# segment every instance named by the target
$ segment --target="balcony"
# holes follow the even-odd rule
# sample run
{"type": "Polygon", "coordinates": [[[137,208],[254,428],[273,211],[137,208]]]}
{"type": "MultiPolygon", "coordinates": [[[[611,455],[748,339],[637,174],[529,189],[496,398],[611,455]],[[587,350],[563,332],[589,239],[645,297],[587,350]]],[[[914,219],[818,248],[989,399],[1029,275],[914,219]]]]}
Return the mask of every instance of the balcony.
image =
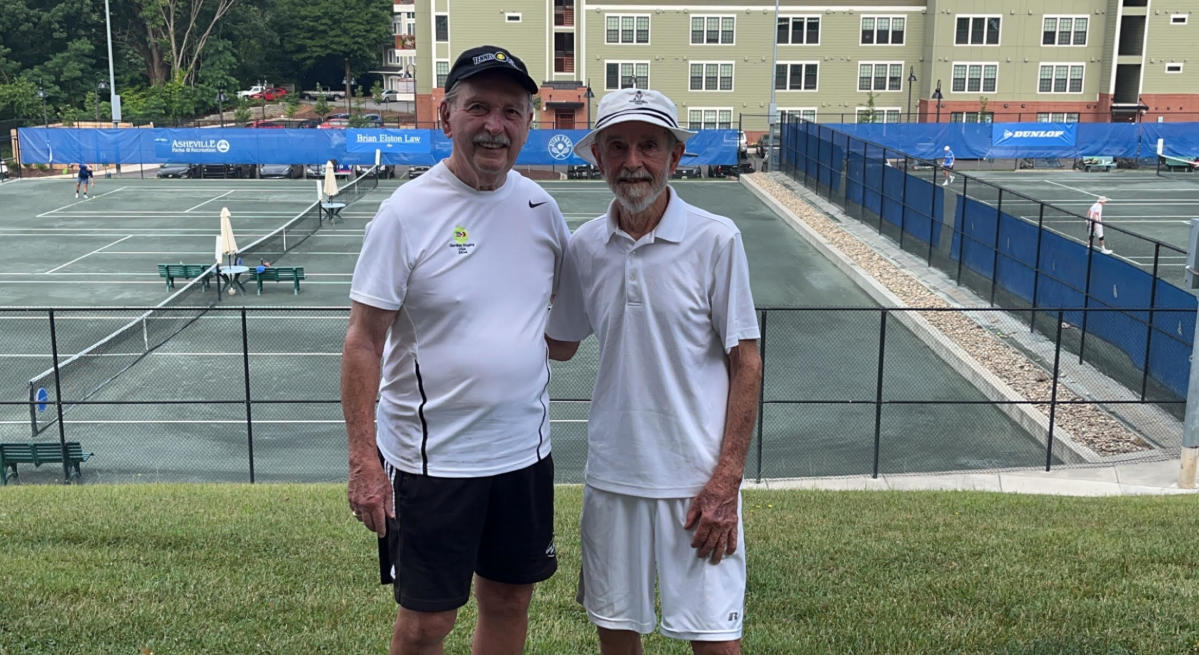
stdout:
{"type": "Polygon", "coordinates": [[[554,27],[573,27],[575,24],[575,11],[572,2],[571,6],[554,6],[554,27]]]}

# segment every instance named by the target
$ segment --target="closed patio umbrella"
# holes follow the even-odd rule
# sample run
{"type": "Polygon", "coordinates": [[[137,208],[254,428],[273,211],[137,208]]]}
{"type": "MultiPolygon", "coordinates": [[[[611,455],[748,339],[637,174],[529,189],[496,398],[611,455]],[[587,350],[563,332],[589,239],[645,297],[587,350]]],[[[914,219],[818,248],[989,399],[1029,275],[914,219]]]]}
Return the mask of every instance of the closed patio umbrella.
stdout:
{"type": "Polygon", "coordinates": [[[227,208],[222,208],[220,215],[220,254],[228,255],[232,256],[237,254],[238,248],[233,232],[231,224],[231,214],[227,208]]]}
{"type": "Polygon", "coordinates": [[[337,195],[339,191],[335,176],[335,168],[333,163],[330,159],[325,165],[324,184],[323,188],[326,196],[330,199],[337,195]]]}

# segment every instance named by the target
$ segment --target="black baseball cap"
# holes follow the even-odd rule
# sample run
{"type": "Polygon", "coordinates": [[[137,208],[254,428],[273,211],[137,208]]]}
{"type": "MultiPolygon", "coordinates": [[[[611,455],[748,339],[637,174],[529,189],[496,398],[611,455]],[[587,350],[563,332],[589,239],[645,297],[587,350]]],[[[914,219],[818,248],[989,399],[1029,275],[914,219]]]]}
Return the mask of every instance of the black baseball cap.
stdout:
{"type": "Polygon", "coordinates": [[[496,70],[508,73],[525,89],[531,94],[538,94],[539,87],[529,75],[526,65],[520,59],[503,48],[489,45],[483,45],[463,51],[458,57],[448,74],[445,83],[447,93],[460,81],[490,70],[496,70]]]}

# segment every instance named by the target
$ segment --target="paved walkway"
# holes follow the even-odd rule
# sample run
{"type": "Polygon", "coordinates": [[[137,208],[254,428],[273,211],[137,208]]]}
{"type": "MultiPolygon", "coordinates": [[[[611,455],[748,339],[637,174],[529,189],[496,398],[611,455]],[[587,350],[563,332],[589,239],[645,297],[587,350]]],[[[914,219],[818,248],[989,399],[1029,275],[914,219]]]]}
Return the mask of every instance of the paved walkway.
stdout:
{"type": "Polygon", "coordinates": [[[1042,469],[1010,469],[995,471],[886,475],[875,479],[868,476],[849,476],[766,480],[761,483],[747,483],[746,488],[788,489],[867,490],[967,490],[1075,496],[1149,495],[1188,494],[1199,493],[1199,489],[1179,489],[1178,484],[1180,460],[1176,458],[1167,460],[1080,467],[1059,467],[1047,472],[1042,469]]]}

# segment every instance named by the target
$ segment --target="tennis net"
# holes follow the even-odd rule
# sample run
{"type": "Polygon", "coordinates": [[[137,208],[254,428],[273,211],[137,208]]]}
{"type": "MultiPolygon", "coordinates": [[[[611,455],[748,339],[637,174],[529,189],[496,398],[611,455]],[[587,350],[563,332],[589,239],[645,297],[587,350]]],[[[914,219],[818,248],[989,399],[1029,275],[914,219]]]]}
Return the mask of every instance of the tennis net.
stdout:
{"type": "Polygon", "coordinates": [[[34,437],[58,421],[58,413],[50,409],[60,397],[64,412],[89,399],[120,375],[207,313],[216,302],[217,293],[207,293],[208,280],[215,277],[215,265],[206,270],[203,276],[194,279],[152,309],[141,314],[99,341],[59,362],[57,367],[58,383],[54,384],[56,369],[52,367],[29,380],[30,413],[32,433],[34,437]]]}

